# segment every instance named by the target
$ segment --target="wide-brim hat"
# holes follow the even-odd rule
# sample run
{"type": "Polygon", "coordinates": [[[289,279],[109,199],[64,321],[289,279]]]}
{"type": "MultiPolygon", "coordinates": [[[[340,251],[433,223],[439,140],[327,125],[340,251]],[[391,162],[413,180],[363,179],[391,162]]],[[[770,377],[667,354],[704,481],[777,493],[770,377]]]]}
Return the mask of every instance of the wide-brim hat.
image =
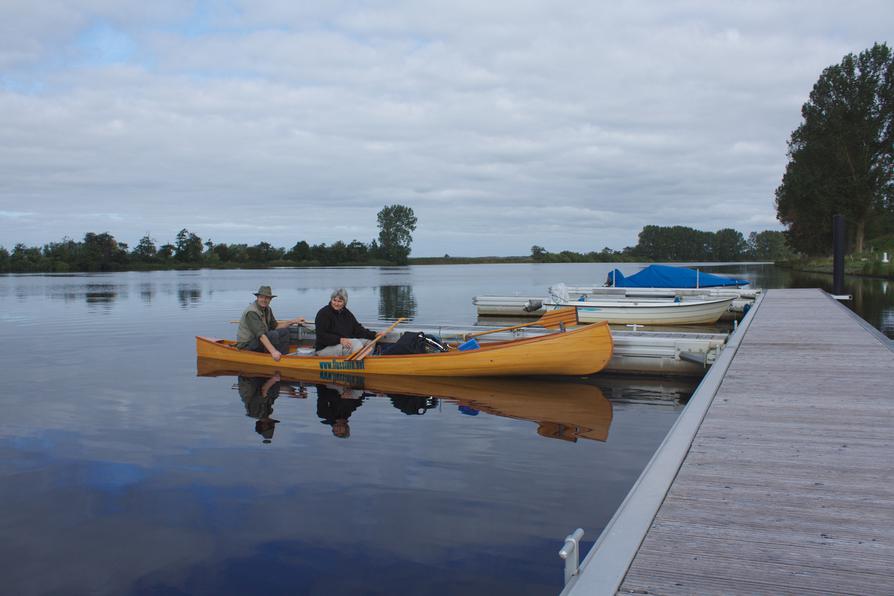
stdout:
{"type": "Polygon", "coordinates": [[[254,295],[257,296],[266,296],[271,298],[275,298],[277,296],[272,294],[272,290],[270,286],[261,285],[254,295]]]}

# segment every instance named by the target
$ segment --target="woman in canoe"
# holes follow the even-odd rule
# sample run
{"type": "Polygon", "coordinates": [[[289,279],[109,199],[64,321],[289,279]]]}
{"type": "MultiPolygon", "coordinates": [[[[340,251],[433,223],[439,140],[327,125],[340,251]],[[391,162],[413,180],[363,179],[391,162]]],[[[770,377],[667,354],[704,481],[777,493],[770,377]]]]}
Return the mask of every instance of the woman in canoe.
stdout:
{"type": "Polygon", "coordinates": [[[342,287],[332,292],[329,303],[318,311],[315,320],[315,348],[317,356],[332,356],[336,357],[347,356],[359,350],[376,337],[376,333],[363,327],[346,307],[348,298],[347,290],[342,287]]]}

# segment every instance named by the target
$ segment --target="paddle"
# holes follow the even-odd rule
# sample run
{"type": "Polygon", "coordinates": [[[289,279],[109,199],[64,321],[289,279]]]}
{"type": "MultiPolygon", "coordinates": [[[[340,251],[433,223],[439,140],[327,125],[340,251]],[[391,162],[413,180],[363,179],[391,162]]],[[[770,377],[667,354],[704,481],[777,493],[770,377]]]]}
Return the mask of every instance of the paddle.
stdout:
{"type": "Polygon", "coordinates": [[[473,334],[463,336],[466,340],[493,333],[509,331],[531,326],[541,326],[545,328],[559,328],[565,325],[574,325],[578,324],[577,307],[564,307],[555,310],[549,311],[545,314],[535,321],[518,325],[503,328],[495,329],[473,334]]]}
{"type": "Polygon", "coordinates": [[[377,336],[365,346],[347,358],[347,360],[354,361],[363,360],[373,349],[378,341],[394,329],[397,325],[407,319],[404,318],[398,318],[391,326],[377,336]]]}

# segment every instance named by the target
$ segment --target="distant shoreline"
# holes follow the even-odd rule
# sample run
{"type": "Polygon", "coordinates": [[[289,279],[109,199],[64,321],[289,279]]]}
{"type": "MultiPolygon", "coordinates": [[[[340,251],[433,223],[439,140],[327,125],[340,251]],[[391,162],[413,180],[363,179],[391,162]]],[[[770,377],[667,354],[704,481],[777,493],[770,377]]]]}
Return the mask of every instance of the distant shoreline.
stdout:
{"type": "MultiPolygon", "coordinates": [[[[639,259],[610,260],[538,261],[529,256],[513,256],[505,257],[486,256],[482,257],[422,257],[410,258],[405,266],[386,261],[349,262],[335,264],[326,264],[315,261],[274,261],[267,263],[192,263],[178,262],[133,264],[123,268],[87,270],[66,270],[44,271],[37,270],[13,272],[4,272],[0,274],[36,274],[59,275],[89,273],[145,272],[158,271],[193,271],[205,269],[216,270],[256,270],[279,269],[330,268],[391,267],[441,265],[528,264],[612,264],[616,265],[635,264],[645,264],[652,262],[639,259]]],[[[716,262],[668,261],[654,261],[660,263],[689,267],[735,265],[773,265],[773,261],[722,261],[716,262]]]]}

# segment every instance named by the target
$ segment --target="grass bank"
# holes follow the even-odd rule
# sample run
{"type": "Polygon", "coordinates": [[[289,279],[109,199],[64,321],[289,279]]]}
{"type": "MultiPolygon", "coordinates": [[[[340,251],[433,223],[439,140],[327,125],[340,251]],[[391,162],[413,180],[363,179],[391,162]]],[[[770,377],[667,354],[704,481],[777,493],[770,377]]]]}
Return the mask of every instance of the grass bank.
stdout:
{"type": "MultiPolygon", "coordinates": [[[[889,279],[894,279],[894,262],[883,263],[879,254],[873,254],[869,256],[850,256],[845,258],[845,275],[889,279]]],[[[833,258],[818,258],[816,259],[798,259],[776,262],[777,266],[797,271],[833,274],[833,258]]],[[[888,254],[891,259],[892,255],[888,254]]]]}

